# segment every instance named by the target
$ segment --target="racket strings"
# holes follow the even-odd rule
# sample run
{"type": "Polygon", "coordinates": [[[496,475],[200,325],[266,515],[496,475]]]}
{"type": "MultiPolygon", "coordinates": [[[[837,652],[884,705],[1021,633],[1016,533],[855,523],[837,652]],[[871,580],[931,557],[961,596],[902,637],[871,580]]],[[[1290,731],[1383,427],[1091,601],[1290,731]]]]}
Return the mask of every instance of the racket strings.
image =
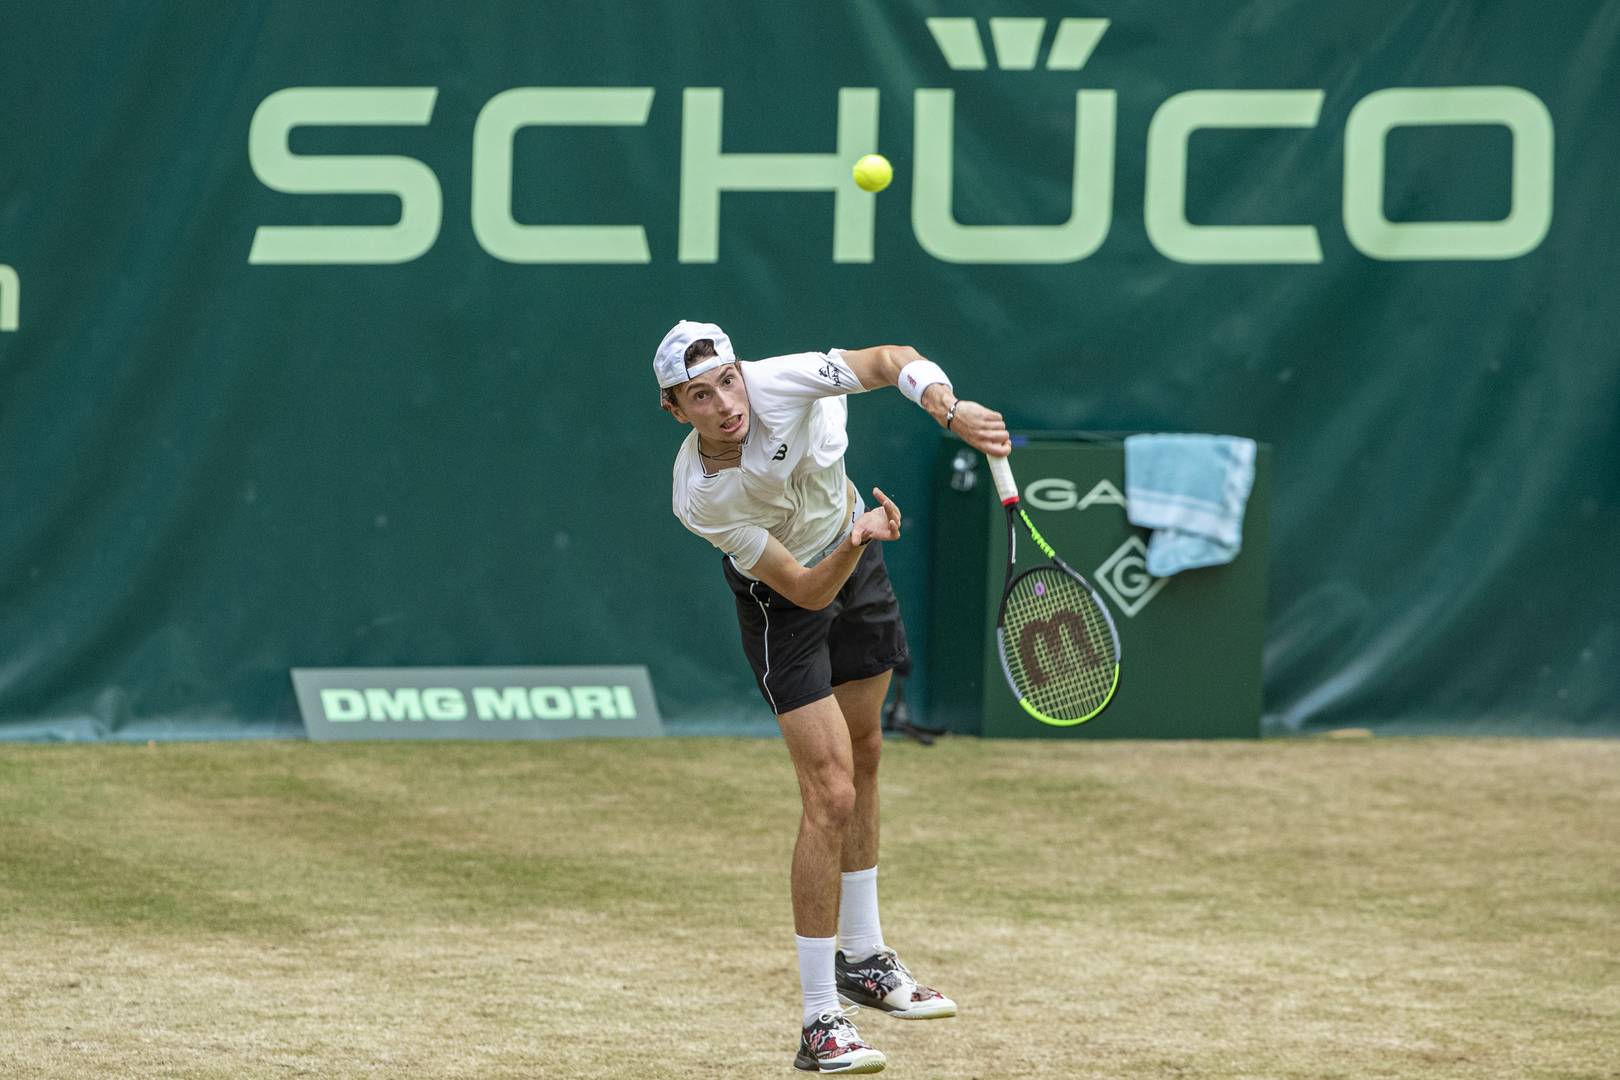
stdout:
{"type": "Polygon", "coordinates": [[[1107,701],[1114,685],[1117,656],[1112,626],[1090,589],[1057,567],[1044,567],[1029,571],[1015,581],[1006,598],[1003,611],[1001,645],[1004,664],[1016,689],[1039,712],[1058,719],[1076,719],[1089,715],[1107,701]]]}

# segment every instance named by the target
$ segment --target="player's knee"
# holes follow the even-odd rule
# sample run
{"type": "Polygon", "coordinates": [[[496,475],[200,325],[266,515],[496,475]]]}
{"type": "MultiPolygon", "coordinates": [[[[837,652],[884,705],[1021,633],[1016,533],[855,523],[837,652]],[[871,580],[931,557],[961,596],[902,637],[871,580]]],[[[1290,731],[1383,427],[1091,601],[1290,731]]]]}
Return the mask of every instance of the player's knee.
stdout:
{"type": "Polygon", "coordinates": [[[883,747],[883,737],[881,729],[875,729],[865,734],[852,738],[852,751],[855,770],[859,773],[872,773],[877,770],[883,747]]]}
{"type": "Polygon", "coordinates": [[[817,825],[840,830],[852,817],[856,796],[855,788],[851,777],[836,769],[827,769],[821,771],[805,789],[805,814],[817,825]]]}

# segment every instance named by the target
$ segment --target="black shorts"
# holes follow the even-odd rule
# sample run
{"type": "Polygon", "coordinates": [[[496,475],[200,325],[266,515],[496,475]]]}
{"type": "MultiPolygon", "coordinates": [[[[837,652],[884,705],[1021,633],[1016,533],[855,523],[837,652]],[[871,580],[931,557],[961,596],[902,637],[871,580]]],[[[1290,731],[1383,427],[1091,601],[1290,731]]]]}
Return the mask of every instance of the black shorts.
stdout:
{"type": "Polygon", "coordinates": [[[851,575],[830,605],[816,612],[795,605],[762,582],[752,581],[739,574],[727,559],[723,562],[726,579],[735,595],[742,642],[763,697],[776,714],[786,713],[831,695],[833,686],[878,675],[904,663],[909,657],[906,635],[878,542],[869,544],[851,575]]]}

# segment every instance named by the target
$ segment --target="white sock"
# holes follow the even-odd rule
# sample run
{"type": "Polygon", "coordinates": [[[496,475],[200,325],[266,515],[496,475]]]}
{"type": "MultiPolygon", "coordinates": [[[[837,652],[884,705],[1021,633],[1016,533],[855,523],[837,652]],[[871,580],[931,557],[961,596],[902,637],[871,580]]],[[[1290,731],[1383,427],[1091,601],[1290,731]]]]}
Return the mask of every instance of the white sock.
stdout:
{"type": "Polygon", "coordinates": [[[865,959],[884,945],[879,915],[876,877],[878,868],[874,866],[868,869],[842,874],[838,935],[839,947],[848,960],[865,959]]]}
{"type": "Polygon", "coordinates": [[[837,938],[813,938],[795,935],[803,1000],[804,1019],[803,1024],[807,1026],[823,1013],[841,1007],[836,992],[835,959],[837,938]]]}

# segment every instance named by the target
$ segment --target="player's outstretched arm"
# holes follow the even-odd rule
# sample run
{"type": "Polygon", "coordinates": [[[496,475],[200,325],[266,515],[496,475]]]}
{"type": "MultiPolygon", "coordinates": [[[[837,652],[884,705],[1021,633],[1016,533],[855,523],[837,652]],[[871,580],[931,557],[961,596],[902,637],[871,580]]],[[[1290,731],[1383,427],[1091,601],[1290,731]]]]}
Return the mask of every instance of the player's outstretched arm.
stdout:
{"type": "Polygon", "coordinates": [[[1002,415],[977,402],[958,399],[951,384],[937,366],[928,361],[910,345],[885,345],[843,352],[844,359],[866,389],[895,386],[923,408],[943,427],[984,453],[1003,456],[1010,454],[1011,444],[1002,415]],[[927,381],[925,385],[908,388],[903,381],[909,374],[913,383],[919,377],[927,381]]]}
{"type": "Polygon", "coordinates": [[[854,569],[866,544],[871,541],[897,540],[900,535],[901,514],[898,508],[880,489],[874,488],[873,493],[879,504],[856,519],[846,540],[813,567],[804,567],[777,539],[768,536],[764,553],[750,570],[751,574],[799,607],[818,611],[831,603],[854,569]]]}

